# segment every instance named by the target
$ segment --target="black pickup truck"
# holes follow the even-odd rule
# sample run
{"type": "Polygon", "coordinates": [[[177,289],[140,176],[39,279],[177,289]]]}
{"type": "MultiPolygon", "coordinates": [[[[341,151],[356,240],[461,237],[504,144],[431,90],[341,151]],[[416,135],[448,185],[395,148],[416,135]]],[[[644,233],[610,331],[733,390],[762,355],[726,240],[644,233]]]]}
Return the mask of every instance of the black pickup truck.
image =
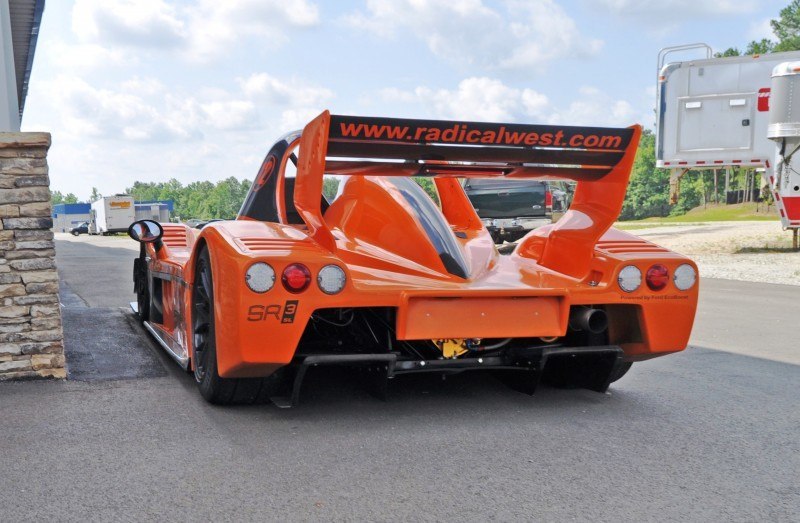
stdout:
{"type": "Polygon", "coordinates": [[[477,213],[496,243],[511,242],[517,241],[530,231],[542,225],[552,222],[554,206],[556,211],[564,211],[564,192],[559,190],[552,191],[547,182],[532,180],[476,179],[467,179],[464,187],[465,191],[477,213]]]}

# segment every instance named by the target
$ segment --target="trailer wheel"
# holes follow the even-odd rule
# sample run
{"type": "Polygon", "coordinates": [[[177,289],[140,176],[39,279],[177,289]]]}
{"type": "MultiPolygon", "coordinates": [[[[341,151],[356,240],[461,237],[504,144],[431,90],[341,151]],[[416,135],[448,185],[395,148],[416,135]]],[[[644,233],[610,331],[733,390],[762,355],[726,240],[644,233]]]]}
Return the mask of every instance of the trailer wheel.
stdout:
{"type": "Polygon", "coordinates": [[[219,376],[217,369],[213,277],[208,248],[203,248],[199,254],[192,291],[192,320],[194,377],[202,397],[212,404],[222,405],[263,403],[268,400],[268,386],[267,379],[259,378],[226,379],[219,376]]]}

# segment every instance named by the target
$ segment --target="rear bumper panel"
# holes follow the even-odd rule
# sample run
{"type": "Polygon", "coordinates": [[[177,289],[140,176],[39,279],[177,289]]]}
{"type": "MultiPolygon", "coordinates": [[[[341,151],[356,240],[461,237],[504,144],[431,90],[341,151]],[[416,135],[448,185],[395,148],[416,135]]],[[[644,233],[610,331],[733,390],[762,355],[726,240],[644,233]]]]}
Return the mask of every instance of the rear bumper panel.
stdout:
{"type": "Polygon", "coordinates": [[[566,330],[565,299],[559,296],[517,297],[512,298],[498,297],[425,297],[409,296],[404,307],[399,308],[397,322],[397,338],[401,340],[418,339],[462,338],[491,338],[549,336],[562,336],[566,330]]]}

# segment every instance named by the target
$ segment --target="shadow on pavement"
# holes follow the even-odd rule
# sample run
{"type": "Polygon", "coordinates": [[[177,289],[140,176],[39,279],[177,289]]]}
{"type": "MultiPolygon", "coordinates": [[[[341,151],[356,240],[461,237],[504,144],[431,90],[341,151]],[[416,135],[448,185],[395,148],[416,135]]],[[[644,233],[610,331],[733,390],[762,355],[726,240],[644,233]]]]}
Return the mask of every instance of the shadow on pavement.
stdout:
{"type": "Polygon", "coordinates": [[[135,317],[124,308],[135,296],[132,291],[131,268],[136,252],[122,247],[109,247],[93,245],[87,242],[57,240],[56,245],[60,289],[59,296],[62,309],[68,379],[80,381],[102,381],[158,377],[168,375],[164,359],[145,332],[136,323],[135,317]]]}

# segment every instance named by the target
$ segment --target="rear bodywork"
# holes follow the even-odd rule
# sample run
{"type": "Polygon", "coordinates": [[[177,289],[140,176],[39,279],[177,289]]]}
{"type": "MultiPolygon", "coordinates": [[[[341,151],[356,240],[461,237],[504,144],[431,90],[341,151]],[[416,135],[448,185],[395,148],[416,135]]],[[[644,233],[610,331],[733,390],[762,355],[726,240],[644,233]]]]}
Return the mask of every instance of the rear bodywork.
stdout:
{"type": "Polygon", "coordinates": [[[611,227],[620,210],[640,133],[639,126],[623,129],[532,126],[344,117],[324,113],[299,132],[287,135],[272,147],[236,220],[210,223],[200,230],[177,224],[164,224],[163,245],[157,249],[150,243],[138,270],[146,276],[152,302],[148,327],[181,365],[192,368],[192,285],[198,252],[208,249],[214,276],[217,357],[219,374],[223,378],[266,377],[280,370],[293,378],[295,401],[306,367],[327,364],[360,365],[388,377],[407,372],[454,372],[487,367],[509,375],[509,384],[531,391],[546,365],[563,369],[574,358],[586,363],[571,375],[577,385],[604,391],[616,369],[626,363],[682,350],[686,346],[696,312],[697,285],[684,292],[671,285],[653,292],[646,285],[627,293],[616,284],[621,267],[634,264],[643,273],[656,262],[673,271],[679,264],[695,265],[685,257],[611,227]],[[526,180],[569,179],[578,181],[571,207],[558,223],[542,226],[525,236],[511,255],[501,256],[458,181],[461,177],[526,180]],[[268,263],[279,277],[272,289],[260,295],[245,285],[245,272],[255,261],[268,263]],[[290,293],[280,280],[281,271],[294,262],[307,266],[315,281],[302,293],[290,293]],[[345,270],[346,284],[339,294],[325,294],[315,282],[321,267],[333,264],[345,270]],[[570,323],[577,311],[604,310],[609,326],[598,334],[570,323]],[[322,195],[324,174],[343,176],[338,197],[330,203],[322,195]],[[410,179],[414,176],[433,176],[439,197],[438,206],[410,179]],[[297,161],[297,178],[284,177],[287,165],[297,161]]]}

